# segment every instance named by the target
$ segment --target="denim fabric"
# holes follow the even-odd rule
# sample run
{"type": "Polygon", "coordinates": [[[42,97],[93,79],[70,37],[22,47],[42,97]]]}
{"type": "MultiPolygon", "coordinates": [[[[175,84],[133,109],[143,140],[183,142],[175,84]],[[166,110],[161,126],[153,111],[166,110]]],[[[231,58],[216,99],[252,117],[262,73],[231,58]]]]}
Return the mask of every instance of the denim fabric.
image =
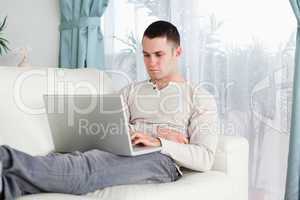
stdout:
{"type": "Polygon", "coordinates": [[[14,199],[19,196],[28,194],[32,194],[46,192],[53,192],[73,194],[79,195],[94,191],[108,186],[128,184],[147,183],[161,183],[174,181],[178,179],[179,175],[174,162],[171,158],[158,152],[134,157],[120,156],[98,150],[93,150],[83,153],[79,152],[75,152],[67,154],[63,154],[53,153],[46,156],[31,156],[7,146],[0,146],[0,160],[2,163],[2,178],[4,199],[14,199]]]}

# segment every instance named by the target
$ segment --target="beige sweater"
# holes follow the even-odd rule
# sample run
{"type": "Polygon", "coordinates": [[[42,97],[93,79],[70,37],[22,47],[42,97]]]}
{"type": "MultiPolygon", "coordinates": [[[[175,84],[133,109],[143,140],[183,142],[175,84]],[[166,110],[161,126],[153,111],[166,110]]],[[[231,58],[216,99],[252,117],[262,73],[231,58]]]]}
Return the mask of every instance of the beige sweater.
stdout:
{"type": "Polygon", "coordinates": [[[192,84],[188,82],[171,82],[165,87],[159,90],[148,80],[140,82],[136,82],[129,85],[120,90],[120,92],[129,108],[126,109],[131,131],[141,131],[158,138],[157,127],[168,128],[178,131],[187,136],[189,140],[189,144],[182,144],[161,138],[162,148],[161,153],[165,154],[174,159],[177,165],[199,171],[205,171],[210,169],[214,161],[214,157],[218,141],[219,125],[216,102],[213,96],[198,85],[192,84]]]}

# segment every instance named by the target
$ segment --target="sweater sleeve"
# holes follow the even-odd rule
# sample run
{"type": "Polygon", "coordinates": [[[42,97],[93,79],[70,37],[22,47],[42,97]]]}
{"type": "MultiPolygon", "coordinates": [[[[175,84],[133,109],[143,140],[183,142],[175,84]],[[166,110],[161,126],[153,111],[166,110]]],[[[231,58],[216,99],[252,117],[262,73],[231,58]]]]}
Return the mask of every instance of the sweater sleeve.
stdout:
{"type": "Polygon", "coordinates": [[[213,96],[211,95],[205,90],[201,88],[194,89],[192,100],[192,110],[188,126],[189,144],[180,144],[160,137],[162,148],[161,153],[168,155],[175,160],[178,165],[184,167],[194,170],[199,171],[205,171],[210,170],[213,164],[218,141],[219,126],[219,122],[216,102],[213,96]]]}
{"type": "Polygon", "coordinates": [[[130,108],[132,105],[132,101],[130,97],[131,97],[133,89],[133,84],[130,84],[120,89],[118,93],[121,97],[123,101],[124,105],[125,116],[128,123],[129,129],[129,130],[131,133],[135,131],[135,129],[133,125],[131,123],[131,117],[130,108]]]}

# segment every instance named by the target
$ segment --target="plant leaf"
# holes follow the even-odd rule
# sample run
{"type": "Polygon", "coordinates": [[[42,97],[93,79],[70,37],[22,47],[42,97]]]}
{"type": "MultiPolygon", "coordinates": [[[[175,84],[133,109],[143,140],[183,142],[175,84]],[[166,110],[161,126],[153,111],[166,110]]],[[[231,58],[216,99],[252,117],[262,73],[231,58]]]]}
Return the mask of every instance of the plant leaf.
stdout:
{"type": "Polygon", "coordinates": [[[10,50],[9,49],[6,43],[0,40],[0,47],[2,47],[4,49],[10,50]]]}
{"type": "Polygon", "coordinates": [[[9,41],[6,39],[5,39],[3,35],[5,35],[2,32],[6,27],[7,16],[6,16],[3,21],[4,22],[0,23],[0,55],[4,55],[3,54],[8,52],[10,49],[8,47],[9,41]]]}
{"type": "Polygon", "coordinates": [[[3,31],[6,25],[7,15],[4,19],[4,20],[0,26],[0,32],[3,31]]]}
{"type": "Polygon", "coordinates": [[[9,42],[7,39],[0,37],[0,41],[2,41],[6,43],[10,43],[9,42]]]}

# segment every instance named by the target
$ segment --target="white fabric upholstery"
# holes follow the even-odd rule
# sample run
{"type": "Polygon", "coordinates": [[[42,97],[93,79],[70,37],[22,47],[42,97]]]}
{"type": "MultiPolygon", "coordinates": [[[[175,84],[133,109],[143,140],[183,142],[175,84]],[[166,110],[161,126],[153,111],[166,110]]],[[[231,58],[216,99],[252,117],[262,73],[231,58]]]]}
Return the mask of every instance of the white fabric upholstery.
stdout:
{"type": "MultiPolygon", "coordinates": [[[[188,173],[182,178],[176,182],[171,183],[157,184],[151,184],[123,186],[116,186],[108,188],[91,193],[86,196],[91,197],[97,197],[97,199],[106,200],[149,200],[153,199],[157,200],[174,199],[192,199],[223,200],[227,200],[232,199],[231,196],[232,193],[231,188],[231,184],[229,180],[224,173],[219,172],[215,171],[204,173],[188,173]]],[[[51,195],[32,195],[31,199],[39,200],[45,199],[45,197],[51,197],[51,195]]],[[[61,198],[61,200],[63,196],[57,195],[52,195],[52,197],[61,198]]],[[[30,198],[22,198],[19,200],[25,200],[30,198]]]]}
{"type": "MultiPolygon", "coordinates": [[[[45,113],[39,110],[44,108],[42,94],[65,93],[73,94],[108,93],[113,92],[112,88],[112,84],[108,76],[102,72],[90,69],[78,69],[74,70],[51,68],[28,68],[0,67],[0,82],[1,86],[0,93],[1,102],[0,107],[0,118],[1,122],[0,131],[0,144],[7,144],[18,149],[34,155],[42,155],[47,153],[53,149],[49,128],[45,113]]],[[[151,199],[160,200],[166,199],[179,200],[185,199],[226,200],[248,200],[248,145],[246,140],[240,137],[232,136],[220,136],[218,148],[213,170],[203,173],[188,171],[184,171],[184,176],[178,181],[171,183],[159,184],[127,185],[110,187],[93,192],[83,196],[78,196],[62,194],[41,194],[24,196],[17,200],[74,200],[78,199],[125,200],[151,199]]]]}
{"type": "Polygon", "coordinates": [[[47,153],[53,149],[51,138],[45,111],[43,111],[44,107],[43,94],[60,94],[64,93],[73,94],[84,94],[111,93],[112,91],[110,80],[106,74],[99,71],[81,69],[75,70],[51,68],[34,68],[0,67],[0,97],[1,101],[0,108],[0,119],[1,125],[0,144],[8,144],[13,147],[33,155],[39,155],[47,153]]]}
{"type": "Polygon", "coordinates": [[[248,199],[248,156],[249,152],[248,141],[244,138],[240,137],[228,136],[222,136],[219,141],[218,147],[214,164],[212,169],[217,171],[221,171],[225,173],[232,182],[232,190],[234,195],[234,199],[248,199]]]}

